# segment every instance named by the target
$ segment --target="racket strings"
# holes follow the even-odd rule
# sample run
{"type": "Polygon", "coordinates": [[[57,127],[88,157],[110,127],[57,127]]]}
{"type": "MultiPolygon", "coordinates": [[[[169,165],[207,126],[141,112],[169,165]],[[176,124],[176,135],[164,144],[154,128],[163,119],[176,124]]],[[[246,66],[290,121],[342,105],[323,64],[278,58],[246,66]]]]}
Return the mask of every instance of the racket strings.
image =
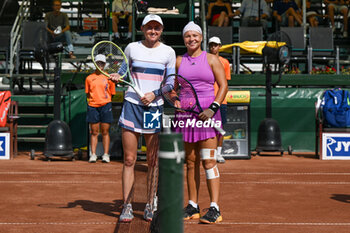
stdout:
{"type": "Polygon", "coordinates": [[[121,75],[122,76],[126,74],[127,70],[127,64],[125,61],[122,51],[117,47],[109,43],[105,42],[106,43],[102,43],[98,44],[94,50],[94,52],[93,56],[95,57],[99,54],[105,55],[106,57],[106,64],[104,68],[104,71],[109,74],[117,73],[121,75]]]}
{"type": "Polygon", "coordinates": [[[169,77],[162,82],[161,89],[162,94],[164,98],[168,103],[174,107],[184,110],[192,110],[196,108],[196,93],[192,85],[186,80],[180,76],[176,75],[176,77],[171,79],[171,77],[169,77]],[[178,101],[182,104],[180,108],[177,102],[178,101]]]}

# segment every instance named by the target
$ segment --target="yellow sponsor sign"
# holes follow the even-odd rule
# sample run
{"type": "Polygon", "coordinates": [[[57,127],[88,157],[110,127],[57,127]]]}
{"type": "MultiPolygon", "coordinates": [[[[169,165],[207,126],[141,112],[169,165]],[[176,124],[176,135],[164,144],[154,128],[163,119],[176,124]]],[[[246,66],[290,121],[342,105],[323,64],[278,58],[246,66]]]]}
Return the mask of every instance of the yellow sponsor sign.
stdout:
{"type": "Polygon", "coordinates": [[[124,98],[124,92],[122,91],[116,91],[116,93],[112,98],[112,102],[118,103],[122,103],[124,98]]]}
{"type": "Polygon", "coordinates": [[[228,91],[226,98],[228,103],[250,103],[250,91],[228,91]]]}

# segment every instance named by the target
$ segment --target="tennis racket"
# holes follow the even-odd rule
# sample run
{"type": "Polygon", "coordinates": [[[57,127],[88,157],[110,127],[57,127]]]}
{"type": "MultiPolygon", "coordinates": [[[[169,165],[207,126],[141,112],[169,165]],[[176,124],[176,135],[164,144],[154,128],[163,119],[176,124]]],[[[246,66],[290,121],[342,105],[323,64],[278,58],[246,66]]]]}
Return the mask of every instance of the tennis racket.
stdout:
{"type": "MultiPolygon", "coordinates": [[[[180,75],[176,74],[169,74],[161,83],[160,89],[163,97],[171,106],[178,110],[182,111],[191,112],[196,114],[200,114],[203,110],[201,106],[196,92],[192,84],[186,79],[180,75]],[[181,100],[185,100],[181,102],[185,102],[187,103],[180,106],[177,103],[181,100]]],[[[220,127],[216,126],[215,122],[211,119],[209,119],[209,125],[213,125],[214,127],[220,134],[225,135],[225,131],[220,127]]]]}
{"type": "Polygon", "coordinates": [[[100,41],[92,47],[91,56],[92,60],[97,69],[103,74],[110,78],[112,74],[119,74],[120,76],[119,82],[127,85],[133,88],[133,89],[141,98],[145,96],[144,95],[134,82],[130,73],[128,61],[124,53],[121,48],[114,43],[110,41],[100,41]],[[96,63],[95,59],[98,54],[106,55],[106,64],[103,70],[96,63]]]}
{"type": "Polygon", "coordinates": [[[158,198],[157,194],[158,188],[158,181],[159,169],[158,156],[155,156],[153,159],[151,168],[150,177],[148,177],[148,195],[147,200],[148,202],[151,206],[153,212],[157,210],[158,202],[158,198]]]}

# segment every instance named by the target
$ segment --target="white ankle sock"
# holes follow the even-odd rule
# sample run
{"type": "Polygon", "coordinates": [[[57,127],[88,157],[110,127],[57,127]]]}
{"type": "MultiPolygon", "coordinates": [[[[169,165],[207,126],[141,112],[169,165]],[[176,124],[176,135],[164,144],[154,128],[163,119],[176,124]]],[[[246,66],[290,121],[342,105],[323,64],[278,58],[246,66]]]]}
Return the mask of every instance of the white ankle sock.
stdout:
{"type": "Polygon", "coordinates": [[[216,202],[211,202],[210,205],[210,207],[215,207],[219,212],[219,207],[216,202]]]}
{"type": "Polygon", "coordinates": [[[217,147],[217,154],[221,154],[222,148],[223,147],[217,147]]]}
{"type": "Polygon", "coordinates": [[[193,206],[194,208],[198,208],[198,204],[194,202],[191,200],[189,200],[189,204],[193,206]]]}
{"type": "Polygon", "coordinates": [[[115,35],[116,38],[119,38],[120,37],[119,32],[116,32],[115,35]]]}

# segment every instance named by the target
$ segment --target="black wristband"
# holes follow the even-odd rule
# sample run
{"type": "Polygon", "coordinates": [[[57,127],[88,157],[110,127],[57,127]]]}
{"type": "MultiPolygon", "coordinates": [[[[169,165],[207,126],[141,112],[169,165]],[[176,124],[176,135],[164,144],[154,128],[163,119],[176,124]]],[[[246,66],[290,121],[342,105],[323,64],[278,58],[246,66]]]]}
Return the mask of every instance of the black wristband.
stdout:
{"type": "Polygon", "coordinates": [[[214,113],[214,114],[220,109],[220,105],[216,102],[214,102],[209,106],[209,110],[210,108],[214,113]]]}

